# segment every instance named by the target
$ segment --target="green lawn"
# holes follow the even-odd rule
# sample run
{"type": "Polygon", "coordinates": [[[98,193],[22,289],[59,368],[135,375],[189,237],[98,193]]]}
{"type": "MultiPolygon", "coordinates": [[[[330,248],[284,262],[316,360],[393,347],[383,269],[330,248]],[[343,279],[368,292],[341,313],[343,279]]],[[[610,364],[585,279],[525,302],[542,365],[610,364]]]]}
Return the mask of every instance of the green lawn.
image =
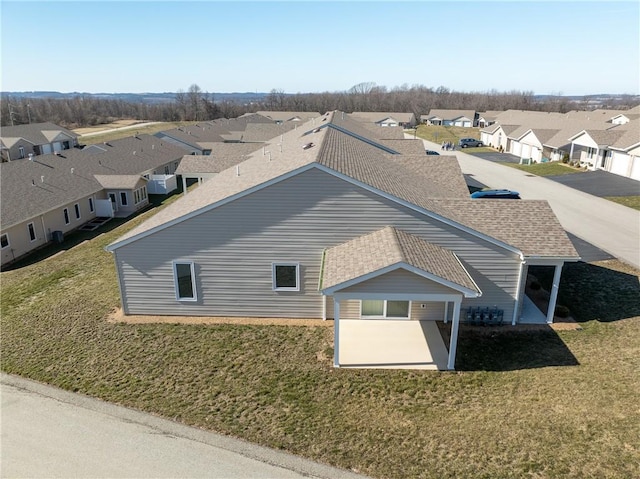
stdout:
{"type": "Polygon", "coordinates": [[[197,123],[192,121],[190,122],[167,122],[121,130],[108,133],[85,136],[81,136],[78,138],[78,142],[83,145],[87,145],[96,144],[128,137],[137,133],[142,134],[148,134],[152,135],[158,132],[175,128],[177,127],[197,123]]]}
{"type": "Polygon", "coordinates": [[[537,163],[528,165],[513,163],[503,163],[504,165],[524,171],[539,176],[551,176],[569,174],[584,172],[584,170],[571,167],[560,162],[549,162],[545,163],[537,163]]]}
{"type": "Polygon", "coordinates": [[[624,197],[605,197],[606,199],[623,205],[640,211],[640,196],[626,196],[624,197]]]}
{"type": "Polygon", "coordinates": [[[637,272],[617,262],[568,265],[561,286],[561,299],[583,323],[583,331],[512,332],[509,327],[474,332],[461,327],[456,373],[391,370],[333,369],[331,363],[333,340],[331,327],[212,325],[136,325],[108,323],[104,317],[120,303],[112,256],[102,248],[153,212],[149,212],[77,245],[49,259],[1,274],[1,370],[237,437],[380,478],[611,478],[640,477],[640,410],[637,405],[640,388],[640,302],[637,272]]]}
{"type": "MultiPolygon", "coordinates": [[[[449,126],[423,125],[418,125],[416,135],[421,138],[440,144],[448,141],[457,145],[459,138],[471,138],[480,139],[479,128],[470,128],[449,126]]],[[[468,149],[472,151],[477,149],[468,149]]]]}

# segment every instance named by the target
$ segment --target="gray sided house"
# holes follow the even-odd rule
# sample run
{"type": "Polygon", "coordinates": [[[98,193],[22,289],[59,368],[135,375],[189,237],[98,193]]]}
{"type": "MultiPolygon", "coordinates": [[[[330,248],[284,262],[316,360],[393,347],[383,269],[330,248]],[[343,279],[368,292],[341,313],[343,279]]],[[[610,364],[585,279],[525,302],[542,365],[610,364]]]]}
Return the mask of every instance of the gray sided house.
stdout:
{"type": "Polygon", "coordinates": [[[52,153],[64,151],[78,146],[77,139],[79,135],[70,130],[61,127],[52,123],[35,123],[15,126],[5,126],[0,129],[0,145],[1,161],[5,162],[28,158],[30,156],[44,155],[52,153]]]}
{"type": "Polygon", "coordinates": [[[0,204],[1,212],[0,248],[1,264],[5,265],[52,241],[61,241],[65,235],[81,227],[97,217],[128,216],[148,205],[148,187],[157,175],[164,177],[173,175],[184,153],[181,149],[148,135],[143,135],[91,146],[81,150],[76,148],[46,155],[34,156],[25,160],[0,163],[0,172],[2,200],[0,204]]]}
{"type": "Polygon", "coordinates": [[[338,113],[331,112],[286,134],[268,146],[271,156],[259,150],[245,160],[219,173],[107,247],[114,257],[125,315],[164,315],[335,319],[335,366],[346,365],[340,358],[346,344],[338,347],[341,326],[357,324],[372,328],[382,324],[451,322],[451,341],[445,368],[454,369],[458,324],[467,311],[488,308],[502,312],[506,323],[517,324],[523,317],[525,279],[529,265],[553,266],[556,280],[547,316],[542,315],[541,322],[552,321],[559,277],[563,263],[580,259],[546,201],[471,200],[456,157],[400,154],[392,144],[386,145],[365,133],[357,121],[338,113]],[[540,231],[545,231],[545,242],[538,241],[540,231]]]}

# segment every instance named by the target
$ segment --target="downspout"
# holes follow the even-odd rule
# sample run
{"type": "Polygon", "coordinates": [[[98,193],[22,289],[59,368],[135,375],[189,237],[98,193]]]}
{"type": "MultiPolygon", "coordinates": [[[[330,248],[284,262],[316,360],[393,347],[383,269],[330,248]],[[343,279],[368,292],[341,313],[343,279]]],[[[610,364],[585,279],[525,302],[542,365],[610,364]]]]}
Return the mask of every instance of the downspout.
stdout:
{"type": "Polygon", "coordinates": [[[512,326],[516,325],[518,314],[520,309],[521,301],[521,292],[522,288],[524,267],[526,262],[522,253],[520,257],[521,260],[517,285],[516,294],[516,298],[512,320],[512,326]]]}

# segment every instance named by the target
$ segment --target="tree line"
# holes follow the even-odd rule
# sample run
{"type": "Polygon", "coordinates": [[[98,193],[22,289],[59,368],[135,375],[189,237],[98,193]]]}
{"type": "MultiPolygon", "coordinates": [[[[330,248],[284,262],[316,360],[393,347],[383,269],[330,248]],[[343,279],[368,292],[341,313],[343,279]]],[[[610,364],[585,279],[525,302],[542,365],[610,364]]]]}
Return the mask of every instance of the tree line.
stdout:
{"type": "MultiPolygon", "coordinates": [[[[444,87],[432,88],[421,85],[404,85],[390,89],[366,81],[342,92],[331,92],[287,94],[278,89],[272,89],[260,102],[242,103],[228,100],[216,101],[213,94],[204,91],[196,84],[192,84],[186,91],[178,90],[173,101],[162,103],[133,102],[124,100],[99,98],[89,95],[80,95],[68,98],[12,98],[4,93],[0,99],[0,122],[2,126],[44,122],[50,122],[69,128],[89,126],[107,123],[117,119],[130,119],[156,121],[202,121],[220,118],[234,118],[246,113],[262,110],[279,111],[315,111],[323,113],[334,109],[347,112],[366,111],[413,112],[417,118],[433,109],[462,109],[480,111],[516,109],[556,112],[592,108],[586,99],[577,103],[561,95],[538,98],[530,91],[518,91],[500,92],[493,90],[486,92],[458,92],[444,87]]],[[[634,106],[637,97],[624,95],[598,104],[598,108],[622,109],[634,106]]]]}

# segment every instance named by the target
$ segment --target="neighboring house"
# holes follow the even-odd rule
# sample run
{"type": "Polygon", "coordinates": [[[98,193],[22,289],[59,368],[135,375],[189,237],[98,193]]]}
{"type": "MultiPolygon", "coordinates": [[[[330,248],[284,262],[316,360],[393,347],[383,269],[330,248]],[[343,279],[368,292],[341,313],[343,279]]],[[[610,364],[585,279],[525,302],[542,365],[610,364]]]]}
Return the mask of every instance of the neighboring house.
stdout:
{"type": "Polygon", "coordinates": [[[477,126],[477,112],[473,110],[458,110],[436,109],[431,109],[428,115],[421,115],[421,122],[430,125],[452,126],[467,127],[472,127],[477,126]]]}
{"type": "Polygon", "coordinates": [[[484,144],[500,150],[510,152],[511,142],[508,136],[512,133],[519,127],[519,125],[497,124],[493,124],[487,127],[486,127],[480,131],[480,139],[484,144]]]}
{"type": "Polygon", "coordinates": [[[43,155],[70,149],[78,146],[77,139],[79,135],[67,129],[61,127],[52,123],[35,123],[15,126],[5,126],[0,129],[0,144],[1,158],[3,162],[27,158],[31,156],[43,155]]]}
{"type": "Polygon", "coordinates": [[[591,170],[601,169],[616,174],[640,181],[640,120],[634,120],[627,123],[619,124],[607,130],[583,130],[570,138],[571,144],[571,158],[577,152],[580,163],[591,170]]]}
{"type": "Polygon", "coordinates": [[[172,129],[159,132],[155,134],[155,136],[182,148],[192,155],[209,155],[218,144],[229,142],[241,142],[248,125],[258,124],[275,125],[274,121],[257,114],[248,114],[235,119],[221,119],[202,122],[192,125],[183,126],[172,129]]]}
{"type": "Polygon", "coordinates": [[[243,143],[261,143],[275,138],[285,133],[298,127],[300,123],[294,122],[287,122],[283,123],[252,123],[247,125],[245,129],[238,140],[243,143]]]}
{"type": "MultiPolygon", "coordinates": [[[[471,199],[456,157],[399,154],[397,144],[384,145],[352,119],[331,111],[317,122],[308,122],[265,146],[271,156],[258,149],[245,160],[222,171],[185,196],[136,227],[107,247],[114,257],[125,315],[163,315],[334,319],[334,365],[352,366],[342,359],[350,323],[373,329],[412,321],[434,326],[436,320],[449,326],[449,348],[443,369],[454,369],[459,322],[469,308],[488,308],[503,312],[506,322],[552,321],[563,263],[580,258],[546,201],[504,201],[471,199]],[[552,267],[555,275],[547,314],[531,315],[522,308],[529,302],[523,293],[528,267],[535,265],[552,267]]],[[[438,331],[429,325],[427,341],[444,342],[438,331]]],[[[359,336],[359,348],[373,347],[366,336],[359,336]]]]}
{"type": "Polygon", "coordinates": [[[349,115],[355,119],[361,121],[374,124],[383,127],[392,127],[413,128],[416,124],[416,118],[414,113],[396,112],[354,112],[349,115]]]}
{"type": "Polygon", "coordinates": [[[304,123],[308,121],[321,116],[320,112],[305,112],[283,111],[259,111],[255,113],[262,116],[279,124],[288,123],[286,122],[304,123]]]}
{"type": "Polygon", "coordinates": [[[488,111],[482,112],[477,113],[477,126],[480,128],[484,128],[494,124],[497,120],[497,116],[503,111],[488,111]]]}
{"type": "Polygon", "coordinates": [[[0,164],[1,192],[0,237],[0,252],[2,265],[9,263],[52,241],[61,241],[64,235],[81,227],[97,217],[127,216],[148,206],[148,188],[155,181],[163,181],[172,177],[183,155],[183,150],[149,135],[140,135],[89,147],[82,150],[76,148],[54,154],[35,156],[23,161],[13,161],[0,164]]]}
{"type": "Polygon", "coordinates": [[[183,188],[183,194],[187,195],[187,187],[196,182],[201,184],[217,174],[246,160],[250,154],[260,149],[265,157],[271,154],[259,143],[222,143],[209,155],[185,155],[182,159],[175,173],[182,178],[183,188]]]}

